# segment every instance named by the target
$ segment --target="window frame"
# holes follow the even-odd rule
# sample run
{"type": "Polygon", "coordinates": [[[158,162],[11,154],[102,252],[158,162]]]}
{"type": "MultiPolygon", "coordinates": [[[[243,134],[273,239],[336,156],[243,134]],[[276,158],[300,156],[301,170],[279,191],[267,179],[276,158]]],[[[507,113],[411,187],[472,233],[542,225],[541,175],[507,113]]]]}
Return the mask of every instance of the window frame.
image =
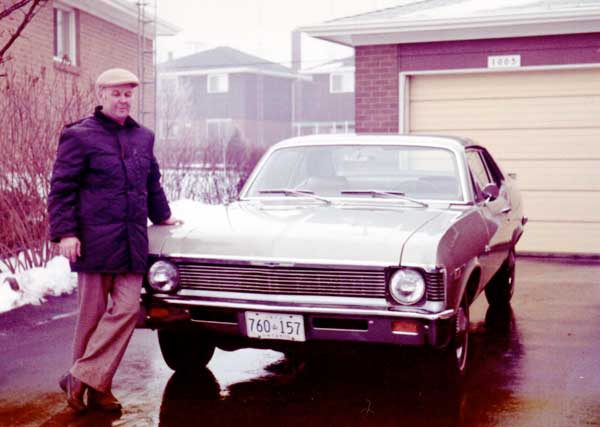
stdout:
{"type": "Polygon", "coordinates": [[[472,147],[466,150],[466,157],[472,184],[477,203],[481,202],[484,198],[482,191],[484,187],[480,187],[479,181],[475,176],[471,165],[470,158],[471,154],[476,155],[484,169],[488,179],[488,184],[491,183],[495,184],[499,189],[503,185],[504,177],[498,166],[487,151],[481,147],[472,147]]]}
{"type": "MultiPolygon", "coordinates": [[[[55,2],[53,5],[53,57],[54,61],[71,65],[78,65],[78,56],[77,35],[77,23],[76,10],[60,3],[55,2]],[[59,29],[59,11],[68,16],[68,22],[65,24],[68,26],[69,46],[69,52],[63,52],[63,56],[59,56],[60,50],[65,47],[62,41],[62,33],[59,29]],[[68,56],[68,61],[65,61],[64,55],[68,56]]],[[[64,24],[61,19],[61,29],[64,24]]]]}
{"type": "Polygon", "coordinates": [[[355,93],[355,86],[354,71],[340,71],[338,72],[334,72],[330,73],[329,78],[329,92],[333,94],[342,93],[355,93]],[[334,87],[334,79],[337,77],[341,77],[341,87],[338,91],[334,87]],[[349,85],[348,89],[345,85],[345,78],[348,78],[349,85]]]}
{"type": "Polygon", "coordinates": [[[229,93],[229,74],[225,73],[213,73],[207,74],[206,87],[207,93],[211,94],[222,93],[229,93]],[[217,88],[213,89],[211,86],[211,80],[217,78],[217,88]],[[223,88],[220,88],[220,79],[223,79],[223,88]]]}
{"type": "Polygon", "coordinates": [[[292,130],[293,136],[311,135],[324,133],[331,134],[353,134],[355,131],[355,122],[350,120],[344,121],[336,121],[314,122],[294,122],[292,125],[292,130]],[[340,132],[338,132],[338,127],[344,129],[340,132]],[[310,132],[302,132],[307,129],[310,132]]]}

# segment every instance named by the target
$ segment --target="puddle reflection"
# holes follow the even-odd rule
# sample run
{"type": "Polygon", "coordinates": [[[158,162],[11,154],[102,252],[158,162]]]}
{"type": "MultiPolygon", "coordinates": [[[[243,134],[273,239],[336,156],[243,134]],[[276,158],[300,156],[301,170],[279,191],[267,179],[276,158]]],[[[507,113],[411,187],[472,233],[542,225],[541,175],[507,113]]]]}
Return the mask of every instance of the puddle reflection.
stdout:
{"type": "Polygon", "coordinates": [[[193,425],[200,419],[202,426],[237,426],[246,425],[275,426],[339,425],[374,426],[440,426],[501,425],[504,419],[510,425],[508,417],[519,405],[511,390],[519,380],[519,365],[523,352],[516,324],[511,307],[500,309],[488,309],[484,321],[472,325],[470,364],[470,372],[462,385],[456,389],[441,383],[433,366],[435,354],[404,349],[350,350],[342,355],[330,353],[312,359],[288,357],[267,367],[268,375],[233,384],[223,393],[213,373],[207,369],[194,374],[174,374],[164,389],[159,421],[161,427],[193,425]]]}

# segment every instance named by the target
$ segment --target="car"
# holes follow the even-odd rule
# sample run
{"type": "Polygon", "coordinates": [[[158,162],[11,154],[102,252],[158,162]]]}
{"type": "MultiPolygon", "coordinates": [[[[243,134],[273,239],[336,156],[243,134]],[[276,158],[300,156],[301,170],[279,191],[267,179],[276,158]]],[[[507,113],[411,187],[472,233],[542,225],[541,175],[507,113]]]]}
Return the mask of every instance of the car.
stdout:
{"type": "Polygon", "coordinates": [[[236,201],[225,205],[195,205],[186,210],[183,226],[150,226],[149,231],[150,260],[142,297],[143,327],[158,329],[158,342],[167,365],[177,372],[205,368],[217,346],[227,350],[249,347],[277,349],[286,352],[331,344],[334,351],[346,344],[428,347],[451,378],[461,379],[466,371],[469,342],[469,307],[482,292],[491,306],[508,306],[515,287],[515,247],[523,233],[526,220],[514,175],[504,173],[487,149],[467,139],[435,135],[309,135],[286,140],[271,147],[253,170],[236,201]]]}

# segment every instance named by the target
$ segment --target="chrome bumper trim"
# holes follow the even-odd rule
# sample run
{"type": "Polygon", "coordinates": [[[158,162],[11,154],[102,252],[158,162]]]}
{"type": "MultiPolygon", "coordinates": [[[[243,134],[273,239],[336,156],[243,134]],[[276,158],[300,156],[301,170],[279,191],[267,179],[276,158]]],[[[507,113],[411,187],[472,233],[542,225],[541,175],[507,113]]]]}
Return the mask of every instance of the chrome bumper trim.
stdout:
{"type": "Polygon", "coordinates": [[[438,313],[433,313],[429,314],[423,313],[401,311],[381,310],[353,308],[339,307],[311,307],[280,305],[271,305],[252,303],[221,301],[200,301],[165,298],[160,301],[179,306],[197,306],[213,308],[223,308],[241,310],[276,312],[287,312],[307,314],[327,314],[353,316],[371,316],[418,319],[432,321],[452,318],[456,312],[452,309],[448,309],[438,313]]]}
{"type": "MultiPolygon", "coordinates": [[[[387,305],[385,298],[343,297],[338,296],[304,295],[292,295],[276,294],[278,295],[224,291],[214,291],[190,289],[182,289],[177,292],[178,296],[185,298],[197,298],[205,301],[209,300],[218,301],[226,300],[231,301],[241,301],[249,303],[285,304],[290,305],[332,305],[369,307],[375,309],[384,309],[387,305]]],[[[161,299],[167,298],[169,294],[155,294],[162,295],[161,299]]]]}

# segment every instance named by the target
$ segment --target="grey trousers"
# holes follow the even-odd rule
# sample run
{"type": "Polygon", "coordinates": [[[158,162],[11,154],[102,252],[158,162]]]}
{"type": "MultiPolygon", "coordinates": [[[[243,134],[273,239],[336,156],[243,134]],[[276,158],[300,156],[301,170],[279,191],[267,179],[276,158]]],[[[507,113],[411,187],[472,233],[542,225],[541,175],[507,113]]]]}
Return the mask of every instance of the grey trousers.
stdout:
{"type": "Polygon", "coordinates": [[[142,282],[142,274],[137,274],[78,273],[78,300],[79,310],[76,323],[73,346],[73,365],[70,370],[71,374],[89,386],[102,392],[110,392],[112,385],[112,380],[124,354],[138,319],[140,294],[142,282]]]}

